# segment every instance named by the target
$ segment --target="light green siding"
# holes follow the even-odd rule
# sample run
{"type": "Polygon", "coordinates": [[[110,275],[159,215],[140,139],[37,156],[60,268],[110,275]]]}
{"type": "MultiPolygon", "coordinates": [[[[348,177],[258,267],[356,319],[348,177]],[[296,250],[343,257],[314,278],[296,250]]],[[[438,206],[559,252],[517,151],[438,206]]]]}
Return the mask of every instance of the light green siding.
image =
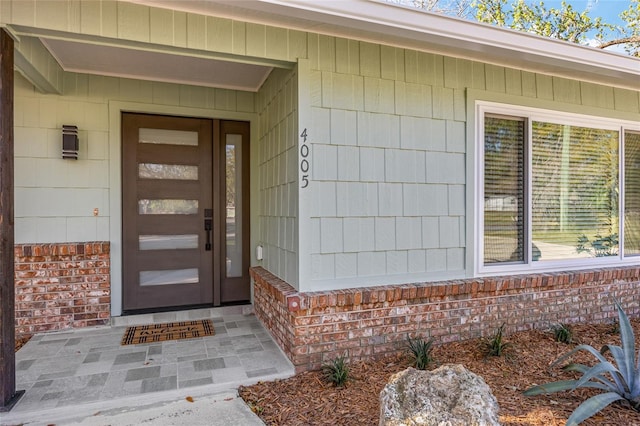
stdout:
{"type": "Polygon", "coordinates": [[[110,158],[110,140],[120,140],[110,136],[109,101],[126,101],[139,103],[140,110],[154,106],[188,107],[221,111],[254,113],[255,94],[244,92],[78,74],[64,73],[63,95],[43,95],[20,75],[16,75],[15,94],[15,235],[16,243],[74,242],[83,241],[110,240],[110,217],[116,213],[110,211],[110,192],[121,190],[110,186],[110,171],[113,167],[113,162],[120,163],[120,158],[110,158]],[[79,129],[80,152],[78,161],[61,159],[61,128],[63,124],[76,125],[79,129]],[[94,207],[99,209],[99,216],[93,216],[94,207]]]}
{"type": "Polygon", "coordinates": [[[313,181],[308,224],[311,230],[311,289],[322,289],[463,277],[469,274],[466,258],[467,244],[474,241],[467,229],[467,192],[473,181],[467,170],[468,143],[467,138],[467,91],[472,90],[507,98],[516,105],[535,100],[579,113],[592,106],[611,115],[638,112],[638,92],[620,89],[432,54],[310,34],[310,93],[312,117],[309,133],[313,135],[313,181]]]}
{"type": "Polygon", "coordinates": [[[292,285],[298,286],[297,228],[298,197],[297,180],[297,143],[296,131],[298,87],[296,71],[274,70],[257,95],[257,111],[259,115],[260,129],[258,137],[259,163],[258,169],[260,198],[259,213],[259,240],[264,248],[264,267],[292,285]]]}
{"type": "MultiPolygon", "coordinates": [[[[465,254],[473,239],[468,228],[468,193],[473,190],[473,171],[468,168],[473,126],[470,92],[516,104],[543,103],[547,108],[575,112],[640,118],[639,92],[426,52],[224,18],[204,16],[114,1],[0,1],[0,22],[66,33],[80,39],[90,36],[107,37],[120,44],[150,43],[139,48],[184,48],[184,54],[236,55],[233,60],[277,64],[306,64],[293,70],[275,69],[257,93],[62,73],[63,95],[41,95],[20,78],[16,86],[16,225],[18,242],[100,239],[108,220],[109,184],[104,175],[119,158],[108,158],[104,144],[113,139],[108,121],[108,102],[117,101],[181,108],[256,114],[258,134],[254,136],[252,174],[257,175],[251,210],[257,217],[252,239],[265,245],[263,266],[298,288],[308,290],[456,278],[470,274],[465,254]],[[74,165],[57,159],[58,129],[62,123],[80,126],[85,158],[74,165]],[[309,133],[311,181],[304,195],[300,195],[298,132],[304,127],[309,133]],[[88,202],[75,200],[74,190],[86,191],[88,202]],[[93,206],[107,209],[106,216],[92,217],[93,206]]],[[[56,71],[47,78],[61,83],[56,71]]]]}

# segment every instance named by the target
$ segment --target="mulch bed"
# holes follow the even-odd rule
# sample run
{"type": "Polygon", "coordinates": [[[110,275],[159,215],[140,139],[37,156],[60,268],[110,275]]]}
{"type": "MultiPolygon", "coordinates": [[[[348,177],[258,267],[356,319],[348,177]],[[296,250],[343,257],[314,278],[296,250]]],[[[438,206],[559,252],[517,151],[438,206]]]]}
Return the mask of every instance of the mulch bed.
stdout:
{"type": "Polygon", "coordinates": [[[24,336],[16,337],[15,342],[15,352],[16,352],[22,347],[30,340],[32,336],[30,335],[22,335],[24,336]]]}
{"type": "MultiPolygon", "coordinates": [[[[585,399],[595,394],[594,390],[580,390],[530,397],[522,395],[523,391],[533,385],[575,377],[557,367],[550,369],[549,364],[576,345],[582,343],[591,345],[597,349],[606,343],[621,344],[612,324],[590,325],[573,325],[574,343],[568,345],[554,341],[552,333],[548,331],[527,331],[509,335],[506,340],[511,343],[509,356],[486,358],[480,349],[480,340],[450,343],[435,347],[433,352],[436,362],[431,368],[447,363],[458,363],[482,377],[492,389],[500,407],[500,420],[503,425],[563,426],[571,412],[585,399]]],[[[239,394],[267,425],[377,425],[379,421],[379,394],[391,375],[408,367],[412,363],[406,355],[369,362],[357,362],[350,364],[351,379],[344,388],[337,388],[327,382],[319,371],[306,372],[285,380],[262,382],[252,386],[240,387],[239,394]]],[[[585,425],[640,425],[640,413],[618,403],[614,403],[583,423],[585,425]]],[[[637,348],[640,347],[640,321],[633,320],[637,348]]],[[[594,361],[590,355],[573,357],[575,361],[593,365],[594,361]]]]}

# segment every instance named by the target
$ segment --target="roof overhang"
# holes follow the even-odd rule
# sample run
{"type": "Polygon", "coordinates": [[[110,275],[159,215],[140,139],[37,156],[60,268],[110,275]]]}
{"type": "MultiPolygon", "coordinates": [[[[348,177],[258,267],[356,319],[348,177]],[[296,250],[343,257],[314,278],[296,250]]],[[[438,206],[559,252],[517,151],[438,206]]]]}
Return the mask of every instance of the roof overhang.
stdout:
{"type": "Polygon", "coordinates": [[[47,38],[40,39],[65,71],[174,83],[257,92],[273,68],[267,65],[231,61],[227,58],[204,57],[166,52],[145,50],[113,45],[97,45],[84,42],[47,38]]]}
{"type": "Polygon", "coordinates": [[[145,0],[128,0],[132,2],[147,5],[282,27],[418,50],[530,71],[630,89],[640,90],[640,59],[613,52],[538,36],[530,34],[392,4],[376,0],[145,0]]]}

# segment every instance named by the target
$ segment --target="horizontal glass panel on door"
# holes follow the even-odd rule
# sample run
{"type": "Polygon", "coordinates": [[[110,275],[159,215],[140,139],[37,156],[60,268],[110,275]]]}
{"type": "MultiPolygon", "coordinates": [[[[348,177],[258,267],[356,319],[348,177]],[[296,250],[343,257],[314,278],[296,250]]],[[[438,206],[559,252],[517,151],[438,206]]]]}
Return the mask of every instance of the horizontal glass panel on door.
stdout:
{"type": "Polygon", "coordinates": [[[139,143],[171,145],[192,146],[198,146],[198,132],[187,131],[171,130],[158,129],[140,128],[139,131],[139,143]]]}
{"type": "Polygon", "coordinates": [[[139,275],[139,281],[141,286],[151,286],[183,284],[193,284],[199,282],[199,274],[197,268],[190,268],[186,269],[162,270],[141,271],[139,275]]]}
{"type": "Polygon", "coordinates": [[[138,210],[139,214],[163,214],[186,215],[194,215],[198,213],[198,200],[165,199],[142,199],[138,201],[138,210]]]}
{"type": "Polygon", "coordinates": [[[138,177],[142,179],[157,179],[180,180],[198,180],[198,166],[175,164],[140,163],[138,166],[138,177]]]}
{"type": "Polygon", "coordinates": [[[139,235],[139,250],[162,250],[185,249],[194,249],[198,248],[198,234],[186,234],[182,235],[139,235]]]}

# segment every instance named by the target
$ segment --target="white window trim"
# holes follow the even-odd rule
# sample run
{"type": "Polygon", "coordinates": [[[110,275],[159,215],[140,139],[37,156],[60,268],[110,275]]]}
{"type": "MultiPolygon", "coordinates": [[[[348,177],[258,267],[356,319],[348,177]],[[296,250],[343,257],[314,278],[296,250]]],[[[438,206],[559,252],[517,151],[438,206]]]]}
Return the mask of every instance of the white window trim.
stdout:
{"type": "MultiPolygon", "coordinates": [[[[623,231],[624,193],[623,179],[624,175],[624,131],[640,132],[640,123],[633,121],[572,113],[486,101],[475,101],[475,120],[476,126],[474,144],[475,171],[474,188],[474,204],[473,208],[475,220],[474,251],[474,276],[486,276],[587,269],[609,266],[621,266],[640,263],[640,255],[624,257],[624,235],[623,231]],[[527,123],[526,143],[527,159],[531,159],[532,147],[530,142],[533,121],[542,121],[556,124],[588,127],[618,131],[618,171],[619,199],[618,206],[619,227],[618,231],[619,239],[618,255],[608,257],[536,262],[531,262],[532,252],[531,242],[532,234],[531,224],[532,218],[532,209],[528,207],[525,213],[527,222],[525,239],[527,263],[517,263],[484,265],[484,120],[485,114],[494,114],[524,118],[527,123]]],[[[532,186],[530,164],[527,162],[526,175],[526,203],[530,207],[532,186]]]]}

